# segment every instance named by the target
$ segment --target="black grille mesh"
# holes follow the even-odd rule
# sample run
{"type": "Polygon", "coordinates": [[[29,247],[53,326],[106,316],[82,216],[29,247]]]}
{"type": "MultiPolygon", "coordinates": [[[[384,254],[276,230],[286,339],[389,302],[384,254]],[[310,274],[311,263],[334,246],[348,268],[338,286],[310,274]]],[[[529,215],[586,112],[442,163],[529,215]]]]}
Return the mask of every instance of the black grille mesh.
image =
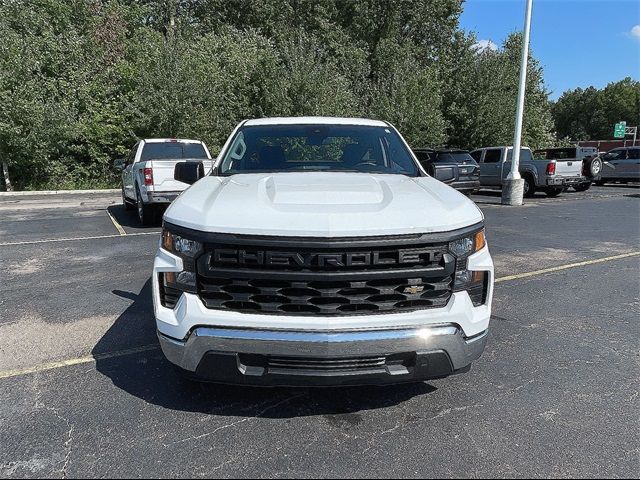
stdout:
{"type": "Polygon", "coordinates": [[[340,315],[364,313],[380,313],[442,307],[446,305],[451,295],[452,285],[452,276],[434,278],[397,278],[350,281],[317,280],[309,281],[289,281],[280,279],[218,278],[199,278],[199,293],[206,307],[214,309],[225,309],[256,313],[312,315],[340,315]]]}

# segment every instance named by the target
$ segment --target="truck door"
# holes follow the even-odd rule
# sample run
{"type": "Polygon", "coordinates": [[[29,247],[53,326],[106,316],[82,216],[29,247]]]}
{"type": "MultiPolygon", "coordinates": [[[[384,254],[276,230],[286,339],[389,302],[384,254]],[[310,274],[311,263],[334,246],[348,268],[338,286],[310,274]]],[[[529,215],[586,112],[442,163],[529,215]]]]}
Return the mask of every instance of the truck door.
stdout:
{"type": "Polygon", "coordinates": [[[608,178],[613,179],[625,177],[624,171],[627,153],[624,148],[619,148],[610,151],[602,157],[603,163],[602,178],[608,178]]]}
{"type": "Polygon", "coordinates": [[[124,169],[122,174],[123,184],[126,196],[131,199],[136,199],[134,187],[133,166],[138,148],[140,143],[136,143],[128,154],[126,158],[126,165],[124,169]]]}
{"type": "Polygon", "coordinates": [[[627,156],[625,172],[625,176],[630,179],[640,180],[640,148],[630,148],[628,151],[627,156]]]}
{"type": "MultiPolygon", "coordinates": [[[[502,165],[502,180],[506,179],[512,168],[513,152],[513,148],[508,148],[502,165]]],[[[519,160],[520,166],[519,170],[521,174],[523,171],[522,164],[530,164],[533,160],[533,155],[530,149],[526,147],[522,147],[520,151],[520,158],[519,160]]]]}
{"type": "Polygon", "coordinates": [[[501,185],[501,174],[502,164],[501,160],[502,154],[502,149],[497,148],[495,149],[487,149],[484,153],[480,166],[480,179],[481,185],[492,186],[501,185]]]}

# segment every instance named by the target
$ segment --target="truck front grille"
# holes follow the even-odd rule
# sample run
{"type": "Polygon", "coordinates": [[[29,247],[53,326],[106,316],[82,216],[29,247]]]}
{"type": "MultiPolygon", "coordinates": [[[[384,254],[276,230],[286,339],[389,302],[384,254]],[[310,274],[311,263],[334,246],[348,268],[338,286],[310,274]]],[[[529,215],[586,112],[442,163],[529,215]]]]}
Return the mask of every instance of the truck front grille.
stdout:
{"type": "Polygon", "coordinates": [[[205,252],[197,261],[198,293],[206,308],[241,312],[286,315],[348,315],[404,312],[414,310],[444,307],[452,295],[455,258],[447,252],[446,243],[426,243],[423,236],[393,238],[359,239],[351,242],[347,239],[279,239],[260,245],[259,240],[250,237],[244,245],[242,237],[235,237],[237,244],[205,244],[205,252]]]}
{"type": "Polygon", "coordinates": [[[200,279],[199,288],[200,296],[207,308],[236,310],[257,313],[282,314],[294,314],[341,315],[363,313],[382,313],[401,310],[403,311],[424,308],[442,307],[446,305],[451,294],[452,281],[451,277],[421,278],[395,278],[358,281],[336,281],[328,280],[294,281],[279,279],[221,278],[209,277],[200,279]]]}

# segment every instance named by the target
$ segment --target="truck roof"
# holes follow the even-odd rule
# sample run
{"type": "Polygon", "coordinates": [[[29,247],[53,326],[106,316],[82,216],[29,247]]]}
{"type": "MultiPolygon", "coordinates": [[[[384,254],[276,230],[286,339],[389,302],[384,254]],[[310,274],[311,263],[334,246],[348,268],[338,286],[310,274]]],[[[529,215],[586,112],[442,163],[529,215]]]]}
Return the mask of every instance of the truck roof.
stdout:
{"type": "Polygon", "coordinates": [[[469,153],[469,150],[467,150],[459,148],[413,148],[415,149],[411,149],[415,152],[423,152],[444,153],[469,153]]]}
{"type": "Polygon", "coordinates": [[[202,141],[200,140],[187,139],[175,138],[151,138],[147,139],[142,139],[143,142],[148,143],[161,143],[168,142],[193,143],[202,143],[202,141]]]}
{"type": "MultiPolygon", "coordinates": [[[[498,149],[505,148],[509,149],[513,149],[513,145],[502,145],[500,146],[494,146],[484,147],[480,147],[474,150],[498,149]]],[[[521,149],[530,149],[530,147],[526,146],[523,145],[522,147],[521,145],[521,149]]]]}
{"type": "Polygon", "coordinates": [[[388,123],[382,121],[360,118],[331,117],[311,116],[304,116],[302,117],[280,117],[264,118],[247,120],[243,125],[250,126],[277,125],[321,124],[334,125],[349,125],[370,126],[389,127],[388,123]]]}

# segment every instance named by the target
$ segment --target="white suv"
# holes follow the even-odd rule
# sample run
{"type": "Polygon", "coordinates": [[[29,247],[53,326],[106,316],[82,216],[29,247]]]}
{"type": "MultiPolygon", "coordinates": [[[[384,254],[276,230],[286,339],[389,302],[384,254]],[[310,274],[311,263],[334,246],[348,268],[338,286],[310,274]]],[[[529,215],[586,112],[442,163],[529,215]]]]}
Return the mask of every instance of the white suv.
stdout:
{"type": "Polygon", "coordinates": [[[159,339],[166,358],[196,379],[226,383],[269,385],[307,385],[375,384],[420,381],[466,371],[484,350],[491,312],[494,268],[486,243],[482,213],[470,199],[425,174],[403,138],[389,123],[373,120],[310,117],[262,119],[242,122],[227,140],[210,175],[204,176],[195,163],[178,164],[176,179],[193,184],[166,210],[161,243],[155,260],[153,276],[153,298],[159,339]]]}

